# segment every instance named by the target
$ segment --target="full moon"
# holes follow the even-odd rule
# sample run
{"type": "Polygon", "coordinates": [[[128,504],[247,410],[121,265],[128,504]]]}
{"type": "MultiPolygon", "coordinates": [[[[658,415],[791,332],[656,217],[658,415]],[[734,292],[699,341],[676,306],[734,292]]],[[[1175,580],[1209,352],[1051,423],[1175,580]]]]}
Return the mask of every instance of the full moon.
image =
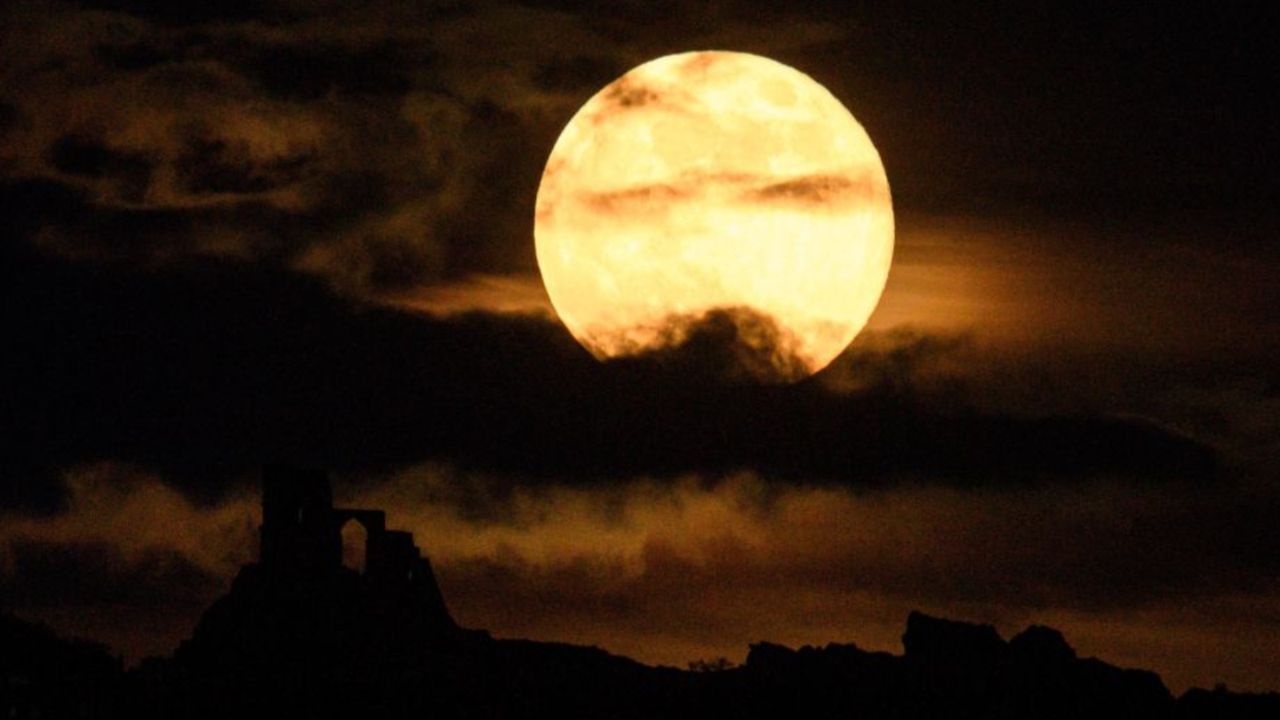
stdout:
{"type": "Polygon", "coordinates": [[[817,372],[831,362],[865,326],[885,286],[893,253],[894,225],[889,185],[880,156],[863,127],[829,91],[805,74],[768,58],[738,52],[704,51],[665,56],[635,67],[590,98],[569,121],[551,151],[537,193],[534,231],[538,264],[554,309],[576,339],[600,359],[641,352],[681,341],[689,328],[712,311],[724,310],[732,317],[765,319],[772,351],[789,354],[789,381],[817,372]]]}

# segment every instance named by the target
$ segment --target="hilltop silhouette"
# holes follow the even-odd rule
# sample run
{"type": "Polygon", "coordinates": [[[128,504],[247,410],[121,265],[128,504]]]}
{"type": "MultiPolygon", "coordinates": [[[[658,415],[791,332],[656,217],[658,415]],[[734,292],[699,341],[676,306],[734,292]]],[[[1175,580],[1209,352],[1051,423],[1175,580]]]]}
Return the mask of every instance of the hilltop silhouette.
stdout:
{"type": "Polygon", "coordinates": [[[1280,718],[1280,695],[1191,690],[1176,699],[1152,671],[1117,668],[1098,659],[1080,658],[1056,629],[1033,625],[1006,642],[993,627],[910,613],[903,639],[903,655],[867,651],[849,643],[794,649],[766,642],[753,644],[743,666],[705,662],[688,671],[647,665],[594,648],[555,643],[493,639],[487,632],[460,628],[447,610],[430,564],[407,533],[387,529],[382,511],[335,508],[324,473],[278,467],[264,471],[260,559],[241,569],[228,594],[214,603],[172,658],[152,659],[128,673],[100,645],[60,640],[48,630],[7,615],[0,616],[0,715],[10,718],[103,717],[180,718],[476,717],[487,718],[756,718],[827,717],[892,718],[1177,718],[1280,718]],[[353,522],[365,531],[364,556],[355,568],[344,565],[342,532],[353,522]]]}
{"type": "Polygon", "coordinates": [[[387,529],[384,511],[334,508],[328,480],[324,473],[271,466],[264,471],[259,562],[242,568],[228,593],[207,610],[191,637],[175,652],[175,664],[186,672],[204,674],[277,672],[287,668],[353,669],[396,663],[422,662],[465,641],[469,634],[458,627],[445,606],[431,564],[417,548],[410,533],[387,529]],[[363,571],[344,566],[342,530],[349,523],[358,523],[365,535],[364,557],[358,559],[363,571]]]}

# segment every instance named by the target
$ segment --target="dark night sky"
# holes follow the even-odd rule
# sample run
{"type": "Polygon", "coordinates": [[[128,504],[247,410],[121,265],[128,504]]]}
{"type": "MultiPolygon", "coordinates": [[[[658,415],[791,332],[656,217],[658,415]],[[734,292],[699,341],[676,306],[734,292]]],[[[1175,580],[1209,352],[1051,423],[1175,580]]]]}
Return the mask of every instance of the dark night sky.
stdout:
{"type": "Polygon", "coordinates": [[[461,622],[499,634],[568,640],[670,664],[721,655],[740,661],[748,641],[847,642],[892,650],[909,608],[995,623],[1006,632],[1033,621],[1056,625],[1085,653],[1159,671],[1174,689],[1223,681],[1243,689],[1280,688],[1280,450],[1279,187],[1273,19],[1237,8],[1129,9],[1113,3],[1027,3],[942,10],[915,3],[617,2],[269,2],[13,1],[0,10],[0,432],[0,599],[21,614],[109,642],[132,658],[169,651],[256,550],[256,467],[280,459],[333,468],[345,501],[388,508],[393,524],[413,529],[437,566],[445,596],[461,622]],[[588,96],[632,66],[661,54],[719,48],[767,55],[810,74],[850,108],[879,147],[891,183],[899,235],[889,285],[869,328],[829,369],[798,385],[757,384],[736,334],[750,318],[710,317],[682,347],[600,364],[576,344],[551,313],[533,260],[533,201],[543,164],[559,131],[588,96]]]}

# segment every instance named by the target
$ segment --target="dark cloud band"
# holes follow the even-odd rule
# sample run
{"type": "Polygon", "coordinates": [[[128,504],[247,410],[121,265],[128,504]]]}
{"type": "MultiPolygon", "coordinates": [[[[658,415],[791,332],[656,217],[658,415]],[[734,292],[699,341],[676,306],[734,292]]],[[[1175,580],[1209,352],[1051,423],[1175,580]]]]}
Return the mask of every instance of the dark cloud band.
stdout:
{"type": "Polygon", "coordinates": [[[773,362],[766,323],[716,313],[691,327],[676,347],[604,364],[596,361],[555,322],[541,317],[469,315],[432,319],[354,303],[303,276],[234,262],[204,262],[155,272],[130,266],[52,260],[12,246],[8,266],[22,269],[7,286],[3,317],[9,373],[4,422],[14,483],[33,486],[10,499],[48,498],[48,468],[112,457],[159,469],[198,496],[218,495],[224,479],[276,458],[336,468],[385,468],[434,458],[526,479],[591,482],[642,475],[719,474],[746,468],[779,479],[870,487],[908,478],[972,487],[1104,474],[1152,478],[1210,479],[1218,470],[1217,454],[1209,447],[1141,421],[1090,415],[1022,417],[977,409],[962,397],[939,402],[917,389],[901,359],[915,340],[863,354],[856,365],[866,378],[891,378],[851,393],[833,391],[820,379],[788,386],[757,383],[758,369],[773,362]]]}

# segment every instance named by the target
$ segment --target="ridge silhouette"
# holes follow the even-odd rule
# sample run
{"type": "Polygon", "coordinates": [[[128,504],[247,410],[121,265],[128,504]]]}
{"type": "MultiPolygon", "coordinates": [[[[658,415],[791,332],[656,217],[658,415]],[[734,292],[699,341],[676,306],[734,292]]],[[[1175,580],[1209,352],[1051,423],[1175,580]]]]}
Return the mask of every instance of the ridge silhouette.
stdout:
{"type": "Polygon", "coordinates": [[[276,466],[264,469],[260,559],[241,569],[228,594],[215,602],[171,658],[151,659],[127,673],[102,645],[61,640],[45,628],[0,614],[0,716],[11,718],[327,718],[331,717],[604,718],[1020,718],[1169,718],[1173,720],[1280,718],[1280,693],[1248,694],[1192,689],[1175,699],[1154,672],[1121,668],[1076,654],[1059,631],[1035,624],[1006,642],[992,626],[942,619],[914,611],[908,616],[902,655],[862,650],[852,643],[794,649],[767,642],[752,644],[743,666],[703,663],[696,672],[649,666],[593,648],[546,642],[493,639],[487,632],[460,628],[448,612],[430,564],[407,533],[387,529],[383,511],[334,508],[327,476],[321,472],[276,466]],[[363,574],[343,565],[341,530],[349,521],[363,525],[368,536],[363,574]]]}

